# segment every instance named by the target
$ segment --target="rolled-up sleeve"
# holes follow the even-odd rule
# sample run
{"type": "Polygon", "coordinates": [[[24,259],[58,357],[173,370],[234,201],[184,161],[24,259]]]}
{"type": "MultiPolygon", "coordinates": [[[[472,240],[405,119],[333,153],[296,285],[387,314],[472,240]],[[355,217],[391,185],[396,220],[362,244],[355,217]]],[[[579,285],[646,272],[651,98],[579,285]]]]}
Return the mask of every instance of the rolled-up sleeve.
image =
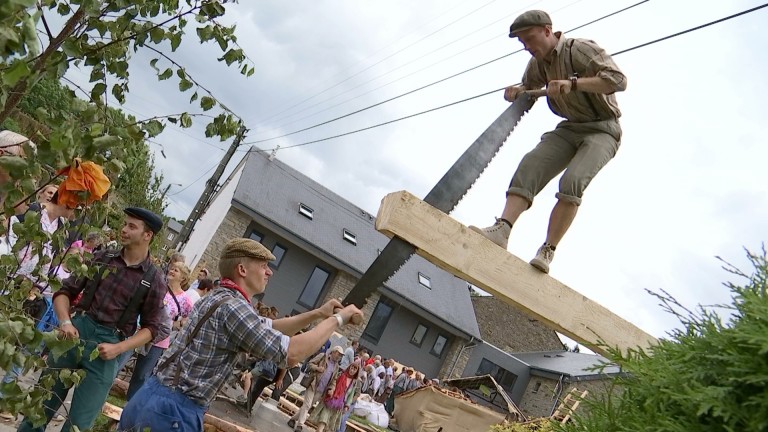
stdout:
{"type": "Polygon", "coordinates": [[[587,71],[588,76],[596,76],[613,85],[615,91],[624,91],[627,86],[627,79],[623,72],[620,70],[609,54],[602,48],[593,41],[581,39],[577,39],[573,48],[574,52],[573,54],[574,62],[581,62],[587,71]]]}
{"type": "Polygon", "coordinates": [[[163,300],[168,288],[167,284],[162,276],[162,273],[158,271],[149,291],[142,307],[140,317],[140,327],[150,330],[152,337],[152,341],[156,343],[166,338],[170,335],[171,325],[171,320],[164,306],[163,300]]]}
{"type": "Polygon", "coordinates": [[[236,302],[237,303],[221,305],[226,309],[226,325],[231,341],[244,351],[256,357],[274,362],[278,368],[288,368],[287,360],[289,337],[272,328],[270,320],[265,320],[256,313],[251,306],[246,303],[236,302]]]}

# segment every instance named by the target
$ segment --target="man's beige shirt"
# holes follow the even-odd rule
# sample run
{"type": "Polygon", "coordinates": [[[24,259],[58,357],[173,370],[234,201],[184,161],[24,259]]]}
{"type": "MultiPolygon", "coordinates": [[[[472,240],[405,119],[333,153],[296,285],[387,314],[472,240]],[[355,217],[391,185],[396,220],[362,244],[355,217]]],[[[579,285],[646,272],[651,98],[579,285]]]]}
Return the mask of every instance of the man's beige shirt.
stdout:
{"type": "MultiPolygon", "coordinates": [[[[553,80],[568,80],[575,72],[580,77],[600,77],[612,83],[618,92],[625,89],[627,81],[625,76],[607,53],[593,41],[584,39],[573,39],[562,36],[561,32],[556,32],[559,42],[551,54],[541,61],[531,57],[522,80],[523,85],[529,89],[540,89],[553,80]]],[[[573,122],[586,122],[619,118],[621,113],[614,94],[600,94],[575,91],[563,96],[548,99],[549,106],[554,113],[573,122]]]]}

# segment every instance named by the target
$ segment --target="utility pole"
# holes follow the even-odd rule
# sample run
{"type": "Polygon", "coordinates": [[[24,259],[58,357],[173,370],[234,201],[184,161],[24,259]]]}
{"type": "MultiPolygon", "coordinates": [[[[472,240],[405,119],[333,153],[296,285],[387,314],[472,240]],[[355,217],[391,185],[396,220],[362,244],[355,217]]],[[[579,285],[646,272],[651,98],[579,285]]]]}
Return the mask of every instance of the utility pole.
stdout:
{"type": "Polygon", "coordinates": [[[173,245],[176,250],[180,245],[186,244],[196,223],[205,211],[215,191],[221,177],[223,173],[235,152],[241,143],[247,130],[242,123],[233,142],[228,149],[211,177],[207,180],[203,192],[191,212],[173,245]]]}

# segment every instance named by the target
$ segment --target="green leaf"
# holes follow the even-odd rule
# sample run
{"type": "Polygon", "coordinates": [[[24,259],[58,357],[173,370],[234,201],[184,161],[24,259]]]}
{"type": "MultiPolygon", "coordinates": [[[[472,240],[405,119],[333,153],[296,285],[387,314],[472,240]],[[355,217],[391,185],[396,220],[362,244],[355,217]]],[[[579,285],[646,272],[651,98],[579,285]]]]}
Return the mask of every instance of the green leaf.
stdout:
{"type": "Polygon", "coordinates": [[[165,31],[160,27],[156,27],[149,31],[150,39],[151,41],[156,44],[160,43],[164,39],[165,33],[165,31]]]}
{"type": "Polygon", "coordinates": [[[143,128],[149,135],[151,137],[159,135],[164,130],[164,125],[159,121],[154,119],[144,123],[143,128]]]}
{"type": "Polygon", "coordinates": [[[253,75],[255,71],[255,68],[251,67],[248,72],[246,76],[249,77],[253,75]]]}
{"type": "Polygon", "coordinates": [[[69,5],[63,2],[58,4],[57,9],[57,13],[63,16],[63,15],[67,15],[71,13],[71,9],[69,5]]]}
{"type": "Polygon", "coordinates": [[[207,111],[211,109],[215,106],[216,102],[212,97],[207,96],[203,96],[200,101],[200,105],[203,110],[207,111]]]}
{"type": "Polygon", "coordinates": [[[120,137],[114,136],[106,135],[98,137],[93,140],[93,145],[101,149],[104,149],[116,146],[121,143],[120,137]]]}
{"type": "Polygon", "coordinates": [[[89,356],[89,360],[92,361],[96,360],[99,356],[99,353],[98,348],[94,348],[91,352],[89,356]]]}
{"type": "Polygon", "coordinates": [[[183,92],[188,90],[194,86],[193,82],[190,81],[185,79],[182,79],[179,83],[179,90],[183,92]]]}
{"type": "Polygon", "coordinates": [[[8,86],[13,86],[17,84],[20,80],[30,75],[31,72],[28,66],[26,61],[22,60],[16,60],[2,75],[2,82],[8,86]]]}
{"type": "Polygon", "coordinates": [[[156,65],[159,60],[158,58],[155,58],[150,61],[150,65],[155,71],[159,73],[160,72],[156,65]]]}
{"type": "Polygon", "coordinates": [[[192,120],[191,116],[187,113],[183,113],[180,118],[181,126],[184,128],[188,128],[192,126],[192,120]]]}
{"type": "Polygon", "coordinates": [[[173,75],[173,71],[171,68],[167,68],[164,72],[158,75],[159,80],[164,80],[168,79],[173,75]]]}
{"type": "Polygon", "coordinates": [[[190,99],[189,103],[190,102],[191,103],[198,99],[198,94],[199,93],[195,92],[194,93],[190,99]]]}
{"type": "Polygon", "coordinates": [[[22,29],[25,39],[25,43],[30,57],[36,57],[41,53],[40,43],[36,33],[36,22],[41,14],[38,10],[35,14],[26,16],[23,21],[22,29]]]}
{"type": "Polygon", "coordinates": [[[96,83],[91,91],[91,98],[96,101],[98,101],[105,92],[107,87],[106,84],[102,83],[96,83]]]}
{"type": "Polygon", "coordinates": [[[172,51],[175,52],[176,50],[180,45],[182,40],[182,36],[181,32],[177,32],[179,33],[174,33],[169,36],[172,51]]]}

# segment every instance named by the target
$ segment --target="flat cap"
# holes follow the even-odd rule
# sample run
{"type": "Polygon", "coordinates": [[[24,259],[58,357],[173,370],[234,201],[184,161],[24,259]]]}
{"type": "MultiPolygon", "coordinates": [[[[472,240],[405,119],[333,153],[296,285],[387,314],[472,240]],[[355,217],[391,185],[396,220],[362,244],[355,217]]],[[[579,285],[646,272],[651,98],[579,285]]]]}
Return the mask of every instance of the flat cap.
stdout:
{"type": "Polygon", "coordinates": [[[124,209],[125,214],[136,218],[144,221],[147,226],[152,232],[156,234],[161,230],[163,226],[163,222],[160,216],[146,209],[137,207],[129,207],[124,209]]]}
{"type": "Polygon", "coordinates": [[[236,238],[227,242],[224,247],[221,254],[220,259],[247,258],[260,259],[270,261],[275,260],[275,256],[265,247],[260,243],[254,240],[246,238],[236,238]]]}
{"type": "Polygon", "coordinates": [[[539,10],[529,10],[518,16],[513,22],[510,27],[509,37],[512,38],[516,37],[516,33],[532,27],[552,26],[552,22],[550,17],[546,12],[539,10]]]}

